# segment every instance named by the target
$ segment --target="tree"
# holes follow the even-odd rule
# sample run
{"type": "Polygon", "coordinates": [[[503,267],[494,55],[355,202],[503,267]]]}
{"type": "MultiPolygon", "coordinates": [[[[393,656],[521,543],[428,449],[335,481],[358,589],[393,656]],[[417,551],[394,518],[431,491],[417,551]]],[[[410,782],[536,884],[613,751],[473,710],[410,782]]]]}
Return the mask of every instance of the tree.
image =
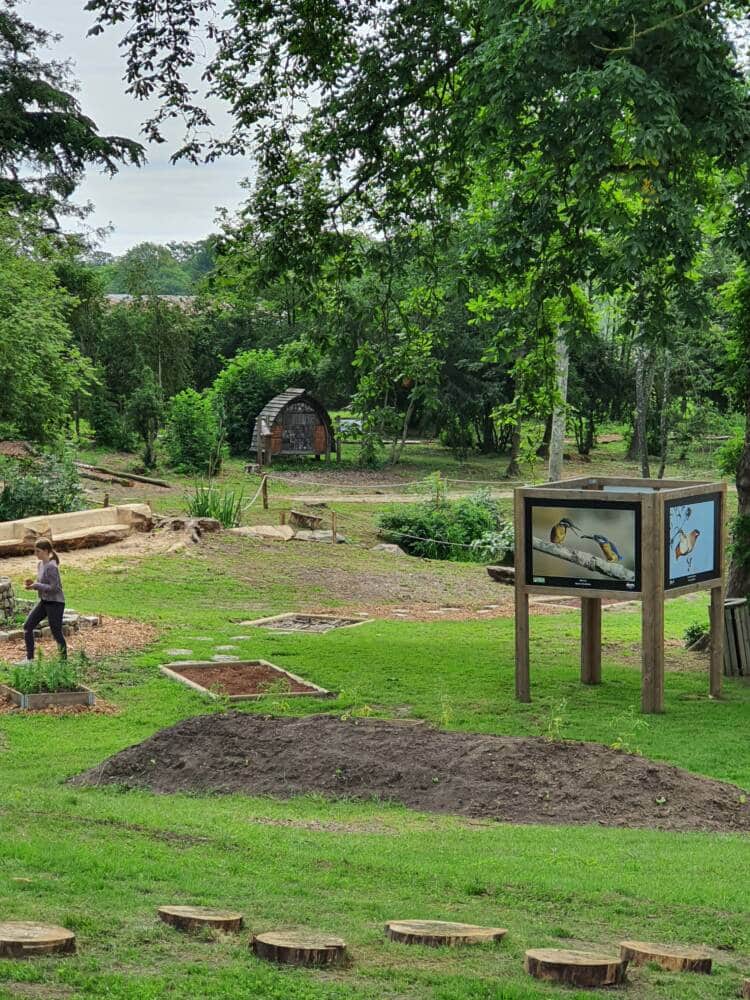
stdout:
{"type": "Polygon", "coordinates": [[[163,395],[150,369],[146,368],[141,383],[130,398],[127,405],[127,418],[135,433],[140,437],[144,444],[143,461],[147,469],[153,468],[156,464],[155,442],[162,423],[164,414],[163,395]]]}
{"type": "Polygon", "coordinates": [[[59,258],[59,246],[41,234],[41,220],[34,216],[20,218],[0,215],[0,415],[0,434],[20,435],[39,442],[48,442],[61,435],[67,423],[73,400],[87,391],[93,376],[92,368],[74,344],[66,321],[76,302],[61,286],[56,269],[59,258]]]}
{"type": "Polygon", "coordinates": [[[144,157],[142,145],[121,137],[100,135],[94,122],[83,114],[72,91],[74,87],[63,64],[44,60],[38,53],[50,40],[50,34],[23,20],[15,10],[15,0],[7,0],[0,14],[0,201],[23,210],[34,209],[44,212],[57,228],[57,214],[70,210],[69,199],[87,166],[99,166],[112,175],[122,163],[142,164],[144,157]]]}

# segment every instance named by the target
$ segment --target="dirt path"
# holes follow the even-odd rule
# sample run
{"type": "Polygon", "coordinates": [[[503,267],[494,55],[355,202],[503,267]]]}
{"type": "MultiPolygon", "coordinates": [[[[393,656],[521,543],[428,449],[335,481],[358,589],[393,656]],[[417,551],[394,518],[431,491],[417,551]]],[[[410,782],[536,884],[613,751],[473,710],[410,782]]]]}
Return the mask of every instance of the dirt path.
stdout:
{"type": "MultiPolygon", "coordinates": [[[[401,503],[421,503],[427,499],[426,493],[412,493],[402,492],[398,493],[374,492],[363,494],[312,494],[297,494],[283,498],[293,503],[312,504],[349,503],[372,504],[401,503]]],[[[492,499],[499,500],[512,499],[514,493],[510,490],[490,490],[489,494],[492,499]]],[[[450,491],[449,500],[458,500],[473,495],[469,492],[458,492],[450,491]]]]}
{"type": "Polygon", "coordinates": [[[72,781],[79,785],[113,784],[158,792],[241,793],[284,797],[317,792],[333,797],[393,800],[423,811],[442,812],[515,823],[580,824],[687,831],[750,832],[750,808],[738,787],[594,744],[514,738],[434,730],[425,725],[366,719],[344,721],[334,715],[278,718],[233,712],[191,718],[119,753],[72,781]]]}

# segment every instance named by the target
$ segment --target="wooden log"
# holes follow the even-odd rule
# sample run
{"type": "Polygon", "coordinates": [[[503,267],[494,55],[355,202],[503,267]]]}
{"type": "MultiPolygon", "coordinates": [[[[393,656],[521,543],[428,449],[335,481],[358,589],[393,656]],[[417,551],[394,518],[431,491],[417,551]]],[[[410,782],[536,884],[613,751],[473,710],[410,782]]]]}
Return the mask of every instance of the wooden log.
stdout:
{"type": "Polygon", "coordinates": [[[750,979],[746,979],[743,981],[742,992],[742,1000],[750,1000],[750,979]]]}
{"type": "Polygon", "coordinates": [[[494,566],[487,566],[486,570],[490,578],[497,582],[509,585],[515,584],[515,568],[512,566],[494,566]]]}
{"type": "Polygon", "coordinates": [[[677,945],[665,945],[639,941],[622,941],[620,945],[620,955],[621,959],[639,966],[651,962],[656,964],[666,971],[679,972],[692,972],[710,974],[712,966],[712,959],[706,951],[677,945]]]}
{"type": "Polygon", "coordinates": [[[318,515],[311,514],[294,510],[290,510],[288,521],[290,526],[297,528],[301,528],[309,530],[316,530],[320,529],[323,523],[323,517],[318,515]]]}
{"type": "Polygon", "coordinates": [[[175,906],[160,906],[157,911],[159,918],[163,921],[181,930],[188,931],[196,931],[208,927],[228,933],[241,930],[243,923],[243,915],[237,912],[211,908],[179,905],[175,906]]]}
{"type": "Polygon", "coordinates": [[[62,927],[45,925],[34,922],[22,921],[0,922],[0,958],[25,958],[51,954],[67,954],[74,953],[76,949],[74,932],[62,927]]]}
{"type": "Polygon", "coordinates": [[[82,478],[102,483],[122,485],[123,487],[132,488],[134,484],[132,480],[122,478],[118,476],[100,474],[100,473],[79,470],[79,476],[82,478]]]}
{"type": "Polygon", "coordinates": [[[251,944],[253,952],[260,958],[281,964],[301,966],[323,966],[343,963],[346,957],[346,943],[337,937],[310,931],[279,931],[254,935],[251,944]]]}
{"type": "Polygon", "coordinates": [[[390,921],[385,926],[386,936],[392,940],[408,944],[416,944],[432,946],[455,946],[465,944],[474,944],[501,940],[507,933],[506,929],[494,927],[487,927],[455,922],[414,920],[412,921],[390,921]]]}
{"type": "Polygon", "coordinates": [[[582,987],[590,987],[594,988],[622,984],[625,980],[628,962],[614,956],[604,956],[597,953],[556,949],[532,949],[525,953],[525,969],[529,974],[538,979],[582,987]]]}
{"type": "Polygon", "coordinates": [[[169,489],[171,488],[170,484],[162,480],[135,474],[82,463],[75,463],[77,467],[111,476],[119,477],[125,479],[169,489]]]}

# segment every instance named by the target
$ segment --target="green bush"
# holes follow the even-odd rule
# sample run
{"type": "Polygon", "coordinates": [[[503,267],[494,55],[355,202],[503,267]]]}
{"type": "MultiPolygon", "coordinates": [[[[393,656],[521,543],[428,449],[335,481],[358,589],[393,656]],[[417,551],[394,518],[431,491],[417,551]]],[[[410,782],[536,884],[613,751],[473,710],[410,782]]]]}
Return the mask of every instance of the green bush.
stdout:
{"type": "Polygon", "coordinates": [[[500,526],[498,530],[487,532],[472,542],[472,550],[478,554],[482,561],[492,561],[497,563],[512,562],[515,548],[514,527],[513,522],[506,522],[500,526]]]}
{"type": "Polygon", "coordinates": [[[738,468],[744,445],[744,435],[738,434],[721,445],[717,452],[718,466],[720,472],[724,475],[730,476],[734,480],[736,477],[738,468]]]}
{"type": "Polygon", "coordinates": [[[289,375],[286,364],[273,351],[247,351],[236,356],[219,375],[214,382],[212,392],[215,404],[224,413],[226,439],[232,454],[249,456],[252,445],[252,438],[257,418],[261,411],[273,397],[286,389],[289,375]]]}
{"type": "Polygon", "coordinates": [[[184,473],[198,473],[211,475],[220,468],[222,458],[221,431],[215,409],[208,395],[199,393],[192,389],[186,389],[173,397],[169,404],[167,421],[163,441],[170,464],[178,471],[184,473]]]}
{"type": "Polygon", "coordinates": [[[484,549],[475,549],[472,543],[489,533],[498,531],[502,524],[499,508],[486,491],[481,491],[469,497],[455,502],[431,502],[400,507],[380,517],[379,522],[380,533],[385,540],[397,543],[410,554],[425,558],[474,562],[486,562],[484,549]]]}
{"type": "Polygon", "coordinates": [[[706,633],[707,627],[697,622],[693,622],[684,630],[683,635],[684,644],[687,648],[703,637],[706,633]]]}
{"type": "Polygon", "coordinates": [[[79,509],[83,503],[83,492],[77,470],[71,458],[67,454],[57,455],[44,455],[37,459],[21,460],[7,460],[2,470],[3,487],[0,493],[0,521],[7,521],[39,515],[63,513],[79,509]]]}

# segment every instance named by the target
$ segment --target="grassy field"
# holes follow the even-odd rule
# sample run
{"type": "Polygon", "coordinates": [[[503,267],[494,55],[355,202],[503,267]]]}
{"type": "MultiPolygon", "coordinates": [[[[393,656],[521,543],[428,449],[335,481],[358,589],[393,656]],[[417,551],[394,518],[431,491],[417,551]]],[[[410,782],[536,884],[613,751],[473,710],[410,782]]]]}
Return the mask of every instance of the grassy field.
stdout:
{"type": "MultiPolygon", "coordinates": [[[[585,994],[535,983],[522,970],[523,951],[531,946],[614,948],[623,937],[705,944],[715,950],[715,972],[710,978],[634,969],[626,994],[639,1000],[727,998],[736,996],[741,975],[750,976],[748,838],[584,827],[513,826],[416,813],[389,803],[180,795],[167,798],[109,788],[72,789],[64,779],[188,716],[223,710],[157,673],[172,647],[191,648],[197,657],[231,641],[247,656],[264,657],[340,694],[324,710],[340,714],[422,718],[444,728],[612,743],[750,788],[750,686],[727,680],[722,701],[707,699],[707,660],[679,648],[685,626],[706,617],[705,598],[668,602],[666,714],[643,721],[639,715],[639,613],[604,614],[604,685],[586,689],[578,684],[577,614],[532,618],[532,705],[513,701],[513,623],[511,617],[476,621],[374,621],[356,629],[321,636],[275,635],[238,626],[239,619],[303,607],[359,608],[368,603],[394,608],[401,602],[450,600],[471,611],[498,593],[479,566],[392,561],[358,544],[343,546],[266,545],[221,534],[186,552],[140,558],[112,555],[85,569],[63,565],[69,602],[79,610],[143,620],[160,631],[153,647],[92,664],[89,680],[99,695],[120,707],[119,715],[0,717],[0,887],[2,919],[34,919],[65,924],[77,932],[80,954],[67,959],[0,963],[0,997],[215,998],[267,998],[275,1000],[508,1000],[585,994]],[[248,933],[227,938],[186,937],[156,921],[155,908],[164,902],[227,906],[245,912],[248,931],[304,925],[343,935],[351,948],[352,965],[336,972],[299,972],[263,965],[247,950],[248,933]],[[384,941],[382,924],[397,918],[450,919],[508,927],[505,942],[458,952],[406,947],[384,941]]],[[[276,694],[246,710],[277,714],[321,711],[321,704],[291,702],[276,694]]],[[[370,543],[375,507],[358,505],[356,542],[370,543]]],[[[239,469],[230,464],[226,481],[240,483],[239,469]]]]}

